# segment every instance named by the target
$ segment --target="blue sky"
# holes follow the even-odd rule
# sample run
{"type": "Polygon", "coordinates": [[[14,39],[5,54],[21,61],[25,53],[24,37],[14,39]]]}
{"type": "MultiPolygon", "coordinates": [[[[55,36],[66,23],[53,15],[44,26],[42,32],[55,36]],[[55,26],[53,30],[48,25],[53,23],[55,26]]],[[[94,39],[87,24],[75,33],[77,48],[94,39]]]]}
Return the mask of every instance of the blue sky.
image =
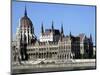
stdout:
{"type": "Polygon", "coordinates": [[[90,36],[91,33],[92,35],[93,41],[95,44],[95,21],[96,23],[95,18],[95,12],[96,14],[95,9],[96,9],[95,6],[81,6],[77,5],[59,4],[55,4],[39,3],[23,2],[17,2],[13,1],[12,4],[12,30],[13,36],[14,36],[16,32],[16,28],[17,28],[19,23],[19,19],[24,16],[25,5],[26,5],[28,17],[30,18],[33,24],[35,31],[36,36],[39,38],[41,30],[41,23],[43,22],[45,30],[47,28],[51,28],[52,22],[53,20],[54,24],[54,28],[59,29],[61,29],[61,25],[63,22],[64,33],[65,35],[69,35],[70,32],[74,35],[76,36],[80,34],[80,33],[84,33],[87,35],[85,36],[90,36]]]}

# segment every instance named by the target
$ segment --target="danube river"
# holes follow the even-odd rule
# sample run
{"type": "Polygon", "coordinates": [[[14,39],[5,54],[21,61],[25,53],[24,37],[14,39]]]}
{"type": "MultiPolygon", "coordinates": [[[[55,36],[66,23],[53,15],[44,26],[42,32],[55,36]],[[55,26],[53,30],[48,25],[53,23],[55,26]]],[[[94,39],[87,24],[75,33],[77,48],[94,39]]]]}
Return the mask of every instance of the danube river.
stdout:
{"type": "Polygon", "coordinates": [[[59,64],[61,63],[57,64],[45,64],[31,65],[33,64],[27,65],[18,65],[12,66],[12,73],[14,74],[18,74],[21,73],[19,74],[28,73],[34,73],[45,72],[49,72],[62,71],[66,71],[79,70],[85,70],[92,69],[96,69],[96,62],[92,61],[90,62],[79,62],[69,63],[59,64]]]}

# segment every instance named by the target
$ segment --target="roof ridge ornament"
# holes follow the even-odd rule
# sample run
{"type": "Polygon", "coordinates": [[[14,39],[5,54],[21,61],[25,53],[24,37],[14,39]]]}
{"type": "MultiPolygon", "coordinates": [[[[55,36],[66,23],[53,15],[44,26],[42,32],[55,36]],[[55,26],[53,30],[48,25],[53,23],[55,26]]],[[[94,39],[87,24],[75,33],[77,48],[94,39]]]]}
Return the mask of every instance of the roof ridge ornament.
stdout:
{"type": "Polygon", "coordinates": [[[24,16],[28,17],[27,16],[27,11],[26,6],[25,4],[25,9],[24,16]]]}

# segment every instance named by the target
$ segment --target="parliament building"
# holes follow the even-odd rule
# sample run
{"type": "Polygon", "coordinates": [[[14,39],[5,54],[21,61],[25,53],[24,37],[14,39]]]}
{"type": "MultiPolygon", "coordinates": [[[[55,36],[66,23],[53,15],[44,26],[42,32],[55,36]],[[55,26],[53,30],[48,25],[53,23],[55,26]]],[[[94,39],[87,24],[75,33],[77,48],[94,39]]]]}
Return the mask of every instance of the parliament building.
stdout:
{"type": "Polygon", "coordinates": [[[33,61],[38,59],[45,60],[57,61],[57,62],[70,60],[73,59],[91,59],[93,56],[93,46],[92,37],[90,33],[90,37],[88,37],[84,34],[80,34],[77,36],[73,36],[70,31],[69,35],[65,35],[64,32],[63,28],[63,24],[61,24],[61,29],[59,30],[60,29],[55,29],[54,26],[54,24],[52,20],[51,27],[52,28],[46,29],[45,30],[42,22],[40,29],[41,29],[41,34],[38,40],[37,38],[34,31],[34,27],[32,22],[30,18],[28,17],[26,7],[25,9],[24,15],[19,21],[19,25],[17,29],[16,35],[16,39],[12,41],[12,60],[15,61],[30,61],[34,60],[33,61]]]}

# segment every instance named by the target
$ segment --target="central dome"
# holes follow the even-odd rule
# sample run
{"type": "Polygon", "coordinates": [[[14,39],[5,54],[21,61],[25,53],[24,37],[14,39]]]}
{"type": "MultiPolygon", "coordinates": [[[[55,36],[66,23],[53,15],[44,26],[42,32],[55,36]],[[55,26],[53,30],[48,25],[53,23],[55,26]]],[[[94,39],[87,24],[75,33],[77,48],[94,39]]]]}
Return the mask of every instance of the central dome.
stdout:
{"type": "Polygon", "coordinates": [[[21,22],[19,23],[21,23],[21,27],[32,27],[32,21],[26,16],[25,16],[21,18],[21,22]]]}
{"type": "Polygon", "coordinates": [[[28,18],[26,9],[25,7],[24,17],[22,17],[20,21],[21,25],[21,27],[32,27],[32,21],[28,18]]]}

